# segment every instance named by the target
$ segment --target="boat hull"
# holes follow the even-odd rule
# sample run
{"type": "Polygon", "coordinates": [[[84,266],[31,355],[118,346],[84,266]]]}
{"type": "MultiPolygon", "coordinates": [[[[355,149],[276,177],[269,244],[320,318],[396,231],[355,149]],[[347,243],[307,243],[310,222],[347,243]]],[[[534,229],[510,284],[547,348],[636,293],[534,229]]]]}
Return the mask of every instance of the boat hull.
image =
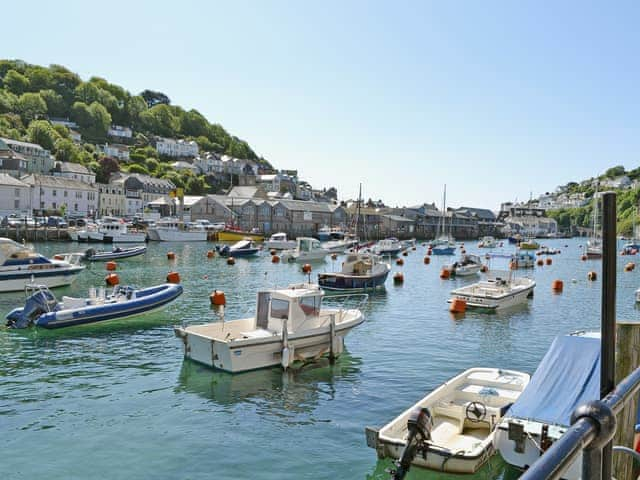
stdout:
{"type": "Polygon", "coordinates": [[[478,274],[481,270],[482,266],[480,265],[465,265],[467,266],[457,267],[454,270],[454,274],[457,276],[470,276],[478,274]]]}
{"type": "Polygon", "coordinates": [[[265,248],[270,249],[281,250],[292,249],[296,247],[297,243],[293,240],[271,240],[266,242],[265,243],[265,248]]]}
{"type": "Polygon", "coordinates": [[[142,233],[137,234],[127,233],[128,234],[114,235],[104,235],[103,238],[104,243],[144,243],[146,240],[146,235],[142,233]]]}
{"type": "Polygon", "coordinates": [[[455,247],[433,247],[432,250],[432,254],[435,255],[454,255],[455,253],[455,247]]]}
{"type": "Polygon", "coordinates": [[[172,242],[184,242],[207,241],[207,232],[203,230],[201,231],[186,231],[166,229],[156,229],[155,231],[157,235],[159,241],[172,242]]]}
{"type": "Polygon", "coordinates": [[[391,269],[387,269],[383,272],[376,275],[349,275],[338,273],[322,273],[318,275],[318,283],[324,290],[343,291],[361,291],[370,290],[378,288],[383,288],[389,273],[391,269]]]}
{"type": "Polygon", "coordinates": [[[74,266],[66,268],[62,267],[58,268],[52,268],[48,270],[28,270],[0,271],[0,293],[19,291],[23,291],[27,284],[35,283],[52,288],[67,286],[73,283],[79,273],[84,270],[85,266],[74,266]]]}
{"type": "Polygon", "coordinates": [[[120,252],[97,252],[90,256],[85,257],[89,261],[104,261],[121,259],[133,257],[145,254],[147,249],[145,245],[140,247],[134,247],[126,249],[120,252]]]}
{"type": "MultiPolygon", "coordinates": [[[[535,283],[530,286],[519,290],[513,293],[506,294],[496,298],[478,295],[456,291],[452,292],[453,299],[459,299],[466,301],[467,308],[490,311],[498,311],[519,305],[527,303],[527,299],[533,295],[535,283]]],[[[452,299],[447,300],[451,303],[452,299]]]]}
{"type": "Polygon", "coordinates": [[[264,240],[264,236],[262,235],[245,232],[224,230],[218,232],[218,241],[231,241],[235,242],[250,238],[251,240],[260,242],[264,240]]]}
{"type": "Polygon", "coordinates": [[[159,310],[175,300],[183,291],[182,286],[175,284],[166,284],[141,290],[140,293],[151,292],[133,300],[119,303],[86,306],[86,307],[50,312],[42,315],[36,320],[35,325],[41,327],[51,329],[102,322],[110,320],[125,319],[159,310]]]}

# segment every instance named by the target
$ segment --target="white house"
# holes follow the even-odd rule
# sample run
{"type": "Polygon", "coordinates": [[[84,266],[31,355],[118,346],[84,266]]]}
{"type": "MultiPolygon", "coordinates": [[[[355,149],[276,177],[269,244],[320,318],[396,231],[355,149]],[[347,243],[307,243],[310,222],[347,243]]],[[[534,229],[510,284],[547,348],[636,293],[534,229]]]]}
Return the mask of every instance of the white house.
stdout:
{"type": "Polygon", "coordinates": [[[111,125],[108,130],[107,134],[112,137],[127,138],[132,138],[132,132],[131,128],[117,125],[111,125]]]}
{"type": "Polygon", "coordinates": [[[129,148],[127,145],[117,144],[106,144],[103,146],[98,146],[98,149],[103,152],[107,156],[119,159],[117,160],[128,161],[129,159],[129,148]]]}
{"type": "Polygon", "coordinates": [[[189,141],[166,138],[158,138],[155,143],[155,147],[159,154],[174,157],[194,157],[198,156],[199,150],[197,143],[194,141],[189,141]]]}
{"type": "Polygon", "coordinates": [[[91,184],[95,184],[95,174],[81,164],[69,162],[61,162],[56,162],[52,174],[56,176],[68,178],[91,184]]]}
{"type": "Polygon", "coordinates": [[[210,175],[218,175],[224,173],[224,165],[222,160],[218,154],[212,153],[206,153],[196,158],[193,163],[198,169],[201,174],[210,175]]]}
{"type": "Polygon", "coordinates": [[[87,183],[63,177],[34,174],[29,174],[20,179],[31,187],[31,208],[35,211],[54,211],[59,212],[64,210],[66,214],[87,216],[95,213],[98,206],[98,192],[96,187],[87,183]]]}
{"type": "Polygon", "coordinates": [[[200,170],[196,165],[183,161],[176,161],[171,164],[171,165],[175,170],[182,171],[186,170],[190,171],[194,174],[197,175],[200,171],[200,170]]]}
{"type": "Polygon", "coordinates": [[[11,213],[30,213],[30,186],[23,182],[5,173],[0,173],[0,215],[7,215],[11,213]]]}
{"type": "Polygon", "coordinates": [[[27,171],[30,173],[48,174],[53,167],[54,159],[50,152],[39,145],[34,143],[24,142],[6,138],[0,138],[9,148],[23,156],[27,161],[27,171]]]}
{"type": "Polygon", "coordinates": [[[631,179],[626,175],[622,175],[622,176],[611,179],[608,178],[601,181],[600,185],[604,187],[610,188],[614,188],[619,189],[629,187],[632,183],[631,179]]]}
{"type": "Polygon", "coordinates": [[[82,143],[82,137],[80,133],[75,130],[71,129],[69,131],[70,137],[74,143],[78,143],[78,144],[82,143]]]}

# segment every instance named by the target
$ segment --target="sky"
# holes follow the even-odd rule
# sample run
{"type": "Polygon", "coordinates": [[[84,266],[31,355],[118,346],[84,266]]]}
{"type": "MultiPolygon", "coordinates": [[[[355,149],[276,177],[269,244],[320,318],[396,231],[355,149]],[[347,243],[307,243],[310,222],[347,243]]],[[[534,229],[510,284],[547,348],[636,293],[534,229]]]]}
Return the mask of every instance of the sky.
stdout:
{"type": "Polygon", "coordinates": [[[111,0],[105,3],[60,0],[7,3],[3,8],[1,58],[18,58],[37,65],[62,64],[86,78],[98,75],[137,94],[146,88],[165,92],[174,104],[197,110],[249,144],[277,168],[294,169],[316,188],[336,186],[341,198],[355,198],[361,182],[364,198],[382,199],[389,205],[404,206],[442,201],[443,184],[447,184],[447,205],[498,209],[501,202],[527,199],[571,181],[590,178],[613,166],[640,167],[639,103],[640,3],[632,1],[604,2],[576,1],[543,2],[537,1],[321,1],[129,1],[111,0]]]}

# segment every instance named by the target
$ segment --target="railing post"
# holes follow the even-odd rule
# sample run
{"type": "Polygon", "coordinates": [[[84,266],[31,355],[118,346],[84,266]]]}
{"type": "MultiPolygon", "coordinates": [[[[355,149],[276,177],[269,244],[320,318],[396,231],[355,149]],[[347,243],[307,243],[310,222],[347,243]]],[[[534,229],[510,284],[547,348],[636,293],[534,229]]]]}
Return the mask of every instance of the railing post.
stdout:
{"type": "MultiPolygon", "coordinates": [[[[616,321],[615,317],[616,283],[617,244],[616,235],[616,194],[612,192],[602,192],[602,251],[603,255],[602,262],[602,290],[601,313],[601,364],[600,387],[600,399],[604,397],[615,388],[615,347],[616,321]]],[[[602,478],[607,480],[611,478],[612,458],[612,442],[608,442],[602,449],[602,478]]]]}

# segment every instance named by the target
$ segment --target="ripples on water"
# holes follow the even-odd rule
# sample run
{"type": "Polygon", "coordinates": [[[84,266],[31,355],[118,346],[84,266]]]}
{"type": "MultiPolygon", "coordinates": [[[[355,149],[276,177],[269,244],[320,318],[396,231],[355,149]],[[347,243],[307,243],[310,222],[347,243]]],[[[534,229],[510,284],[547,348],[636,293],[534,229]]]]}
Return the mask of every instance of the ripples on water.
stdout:
{"type": "MultiPolygon", "coordinates": [[[[172,325],[219,321],[222,313],[211,308],[208,297],[213,289],[226,291],[228,320],[252,314],[256,290],[306,280],[298,265],[272,264],[268,255],[254,259],[238,259],[235,266],[227,266],[222,258],[206,259],[206,252],[212,245],[150,244],[146,257],[119,262],[119,275],[123,284],[146,285],[162,282],[170,269],[180,272],[186,293],[165,311],[135,320],[49,331],[45,330],[0,331],[0,445],[5,454],[0,465],[0,478],[207,479],[211,478],[310,479],[386,479],[390,461],[376,461],[375,452],[365,446],[364,426],[384,424],[441,383],[465,369],[475,366],[496,366],[532,372],[556,335],[599,326],[601,282],[587,282],[587,272],[594,269],[600,278],[599,262],[581,262],[578,239],[548,241],[549,246],[563,247],[563,254],[552,257],[554,264],[530,271],[538,283],[534,299],[528,305],[497,316],[469,312],[460,320],[450,317],[446,303],[450,290],[471,280],[439,280],[439,268],[451,259],[434,257],[430,266],[423,265],[424,246],[409,255],[403,267],[392,266],[405,274],[405,284],[396,287],[390,278],[385,292],[372,295],[365,309],[367,321],[346,338],[347,352],[333,365],[325,361],[288,372],[272,369],[229,375],[183,360],[181,343],[173,336],[172,325]],[[564,280],[564,292],[558,296],[549,291],[552,279],[564,280]],[[168,250],[176,251],[177,259],[171,263],[165,258],[168,250]]],[[[622,273],[622,265],[634,257],[619,258],[618,318],[638,319],[633,294],[639,283],[637,271],[622,273]]],[[[93,264],[71,288],[55,290],[55,294],[85,295],[89,286],[101,284],[105,274],[101,264],[93,264]]],[[[498,457],[471,479],[515,478],[498,457]]],[[[0,294],[0,314],[22,304],[22,294],[0,294]]],[[[69,244],[38,244],[43,253],[69,250],[69,244]]],[[[461,478],[416,470],[408,478],[461,478]]],[[[314,272],[337,269],[340,262],[314,265],[314,272]]]]}

